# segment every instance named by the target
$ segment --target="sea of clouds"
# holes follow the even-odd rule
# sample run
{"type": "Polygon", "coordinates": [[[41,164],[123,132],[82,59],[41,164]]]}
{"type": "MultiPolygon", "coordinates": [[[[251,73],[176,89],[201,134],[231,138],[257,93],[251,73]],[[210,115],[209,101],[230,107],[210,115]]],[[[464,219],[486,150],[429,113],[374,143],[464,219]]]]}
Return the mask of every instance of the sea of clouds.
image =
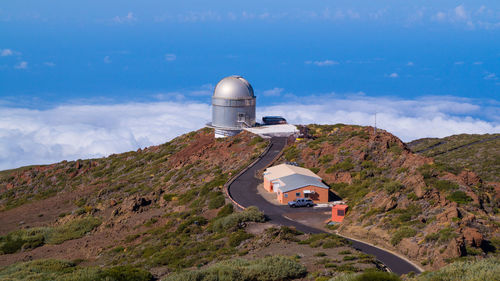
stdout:
{"type": "MultiPolygon", "coordinates": [[[[108,105],[63,105],[44,110],[22,108],[0,107],[0,170],[35,164],[46,164],[66,160],[102,157],[115,153],[123,152],[163,143],[184,133],[201,128],[211,119],[211,108],[209,104],[185,101],[162,101],[146,103],[132,103],[108,105]]],[[[376,117],[378,126],[396,135],[405,142],[424,137],[440,137],[463,133],[500,133],[500,104],[494,101],[483,102],[453,97],[427,97],[411,100],[370,97],[360,94],[342,98],[333,94],[300,98],[289,97],[288,102],[283,104],[257,107],[257,116],[270,115],[283,115],[291,124],[332,124],[339,123],[363,125],[373,125],[376,117]]]]}

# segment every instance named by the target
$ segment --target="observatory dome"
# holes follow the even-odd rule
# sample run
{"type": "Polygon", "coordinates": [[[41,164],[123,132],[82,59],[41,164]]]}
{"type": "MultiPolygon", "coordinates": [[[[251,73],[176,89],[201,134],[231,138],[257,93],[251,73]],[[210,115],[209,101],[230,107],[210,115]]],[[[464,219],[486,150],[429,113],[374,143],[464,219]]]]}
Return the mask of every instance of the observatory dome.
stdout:
{"type": "Polygon", "coordinates": [[[253,89],[249,82],[245,79],[240,76],[228,76],[230,77],[223,78],[216,86],[214,91],[213,98],[228,99],[233,100],[250,99],[254,99],[254,94],[253,89]]]}
{"type": "Polygon", "coordinates": [[[256,98],[254,95],[253,89],[249,82],[240,76],[231,76],[224,78],[216,85],[212,99],[212,122],[208,124],[210,127],[215,128],[215,137],[221,137],[231,136],[238,133],[244,128],[249,128],[255,125],[256,98]]]}

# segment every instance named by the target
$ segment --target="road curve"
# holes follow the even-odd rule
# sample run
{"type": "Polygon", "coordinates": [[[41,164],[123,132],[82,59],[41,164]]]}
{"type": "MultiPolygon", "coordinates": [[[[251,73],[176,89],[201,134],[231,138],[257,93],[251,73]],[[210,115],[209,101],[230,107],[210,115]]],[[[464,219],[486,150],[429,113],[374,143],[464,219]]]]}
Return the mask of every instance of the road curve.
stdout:
{"type": "MultiPolygon", "coordinates": [[[[323,233],[325,231],[305,225],[289,219],[282,215],[286,213],[308,211],[305,209],[291,209],[286,206],[277,206],[270,203],[257,193],[257,187],[261,181],[255,176],[257,171],[267,167],[281,152],[285,147],[287,138],[280,137],[276,137],[271,139],[270,147],[261,157],[233,180],[227,187],[228,194],[236,203],[242,207],[257,206],[273,223],[281,225],[292,226],[303,232],[310,233],[323,233]]],[[[353,247],[363,252],[374,256],[392,271],[400,275],[412,272],[418,273],[422,272],[418,268],[406,260],[392,253],[365,243],[347,238],[351,242],[353,247]]]]}

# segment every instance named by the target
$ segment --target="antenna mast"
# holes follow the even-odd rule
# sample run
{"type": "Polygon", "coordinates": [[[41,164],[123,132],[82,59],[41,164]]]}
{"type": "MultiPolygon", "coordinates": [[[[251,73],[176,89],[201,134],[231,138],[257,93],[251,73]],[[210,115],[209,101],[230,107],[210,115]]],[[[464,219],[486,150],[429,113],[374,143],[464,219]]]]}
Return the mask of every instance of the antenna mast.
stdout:
{"type": "Polygon", "coordinates": [[[375,116],[374,117],[375,121],[374,126],[374,133],[376,136],[377,130],[377,121],[376,116],[377,118],[377,114],[375,111],[375,116]]]}

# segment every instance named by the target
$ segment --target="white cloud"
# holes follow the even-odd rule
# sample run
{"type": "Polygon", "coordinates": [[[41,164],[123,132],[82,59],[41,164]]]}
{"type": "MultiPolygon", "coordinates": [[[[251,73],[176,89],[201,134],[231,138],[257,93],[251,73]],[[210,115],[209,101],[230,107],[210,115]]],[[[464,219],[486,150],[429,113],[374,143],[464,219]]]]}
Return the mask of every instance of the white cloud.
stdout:
{"type": "Polygon", "coordinates": [[[10,56],[14,54],[14,52],[10,49],[3,49],[1,50],[0,51],[0,56],[10,56]]]}
{"type": "Polygon", "coordinates": [[[175,54],[166,54],[165,56],[165,60],[168,61],[175,61],[177,57],[176,56],[175,54]]]}
{"type": "Polygon", "coordinates": [[[414,63],[410,61],[410,62],[407,63],[407,66],[414,66],[414,63]]]}
{"type": "Polygon", "coordinates": [[[121,24],[124,23],[131,23],[137,21],[137,19],[132,12],[129,12],[126,16],[120,17],[122,16],[115,16],[112,20],[113,22],[121,24]]]}
{"type": "Polygon", "coordinates": [[[270,97],[280,96],[284,90],[283,88],[276,88],[275,86],[275,88],[268,90],[263,91],[262,95],[263,94],[265,96],[272,96],[270,97]]]}
{"type": "Polygon", "coordinates": [[[439,21],[443,21],[446,20],[447,15],[443,12],[438,12],[437,14],[436,12],[435,19],[439,21]]]}
{"type": "Polygon", "coordinates": [[[109,64],[112,62],[112,61],[109,56],[105,56],[103,60],[104,63],[109,64]]]}
{"type": "Polygon", "coordinates": [[[499,106],[487,109],[470,101],[452,97],[429,97],[413,100],[398,100],[386,98],[374,98],[362,96],[347,98],[337,98],[334,94],[330,97],[316,97],[313,103],[308,104],[302,100],[288,104],[265,107],[259,110],[260,115],[282,115],[293,124],[307,124],[311,123],[330,124],[339,123],[365,125],[373,125],[373,115],[377,111],[377,126],[394,134],[405,141],[426,137],[441,137],[463,133],[475,133],[479,134],[500,132],[500,118],[493,121],[486,121],[479,118],[470,117],[483,111],[494,112],[500,110],[499,106]]]}
{"type": "Polygon", "coordinates": [[[24,61],[19,62],[17,65],[14,66],[15,69],[27,69],[28,67],[28,62],[24,61]]]}
{"type": "Polygon", "coordinates": [[[455,15],[457,19],[464,20],[468,18],[467,13],[465,9],[464,5],[459,5],[454,9],[455,15]]]}
{"type": "Polygon", "coordinates": [[[210,109],[209,104],[169,102],[159,102],[155,103],[122,104],[114,105],[84,105],[62,106],[47,110],[39,110],[12,108],[0,108],[0,170],[31,164],[40,164],[80,158],[100,157],[115,153],[139,149],[137,148],[163,143],[181,134],[203,127],[210,117],[210,109]]]}
{"type": "Polygon", "coordinates": [[[484,63],[481,61],[477,61],[472,64],[476,65],[481,65],[484,63]]]}
{"type": "MultiPolygon", "coordinates": [[[[73,159],[99,157],[163,143],[181,134],[201,128],[212,117],[209,104],[185,101],[183,93],[171,93],[162,96],[171,100],[176,100],[175,95],[179,95],[179,101],[165,101],[150,103],[138,103],[107,105],[67,105],[45,110],[0,107],[0,170],[33,164],[41,164],[73,159]]],[[[351,94],[344,97],[333,94],[297,98],[290,95],[290,102],[278,105],[258,107],[258,116],[267,115],[282,115],[294,124],[306,124],[313,123],[330,124],[339,123],[365,125],[373,125],[373,114],[377,111],[377,123],[379,127],[388,131],[406,141],[424,137],[441,137],[462,133],[500,133],[500,118],[495,117],[500,109],[498,102],[482,105],[475,101],[453,97],[427,97],[411,100],[367,96],[362,94],[351,94]],[[473,116],[490,115],[490,117],[474,117],[473,116]]]]}
{"type": "Polygon", "coordinates": [[[465,63],[462,61],[458,61],[453,64],[457,65],[462,65],[465,63]]]}
{"type": "Polygon", "coordinates": [[[49,67],[54,67],[55,65],[55,63],[51,62],[46,62],[43,64],[49,67]]]}
{"type": "Polygon", "coordinates": [[[388,77],[393,78],[398,78],[399,76],[399,74],[394,72],[395,73],[390,73],[392,74],[388,75],[388,77]]]}
{"type": "Polygon", "coordinates": [[[487,73],[484,77],[485,80],[497,80],[499,79],[495,73],[487,73]]]}
{"type": "Polygon", "coordinates": [[[339,63],[339,62],[326,59],[328,60],[318,61],[305,61],[305,64],[313,64],[317,66],[327,66],[338,65],[339,63]]]}

